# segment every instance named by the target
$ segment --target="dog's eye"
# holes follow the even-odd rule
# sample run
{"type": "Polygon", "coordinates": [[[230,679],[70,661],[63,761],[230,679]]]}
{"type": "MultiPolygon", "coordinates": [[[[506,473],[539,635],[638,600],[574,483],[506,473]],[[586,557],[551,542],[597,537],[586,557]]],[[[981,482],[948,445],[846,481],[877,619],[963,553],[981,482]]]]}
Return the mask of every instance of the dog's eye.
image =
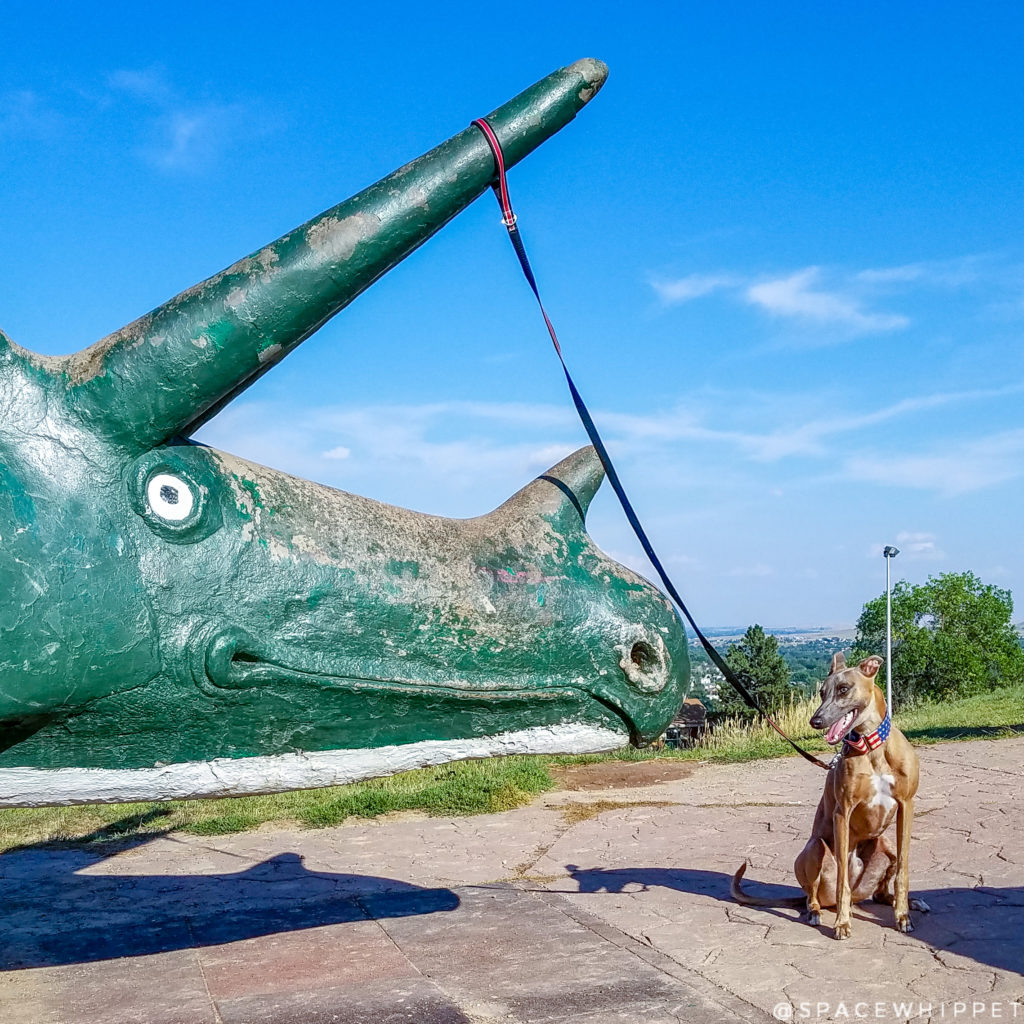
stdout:
{"type": "Polygon", "coordinates": [[[146,497],[151,511],[163,519],[173,522],[181,522],[191,515],[194,505],[194,497],[190,485],[180,477],[167,473],[158,473],[149,480],[146,489],[146,497]]]}
{"type": "Polygon", "coordinates": [[[838,695],[842,696],[846,695],[849,691],[851,687],[845,686],[838,689],[837,692],[838,695]]]}

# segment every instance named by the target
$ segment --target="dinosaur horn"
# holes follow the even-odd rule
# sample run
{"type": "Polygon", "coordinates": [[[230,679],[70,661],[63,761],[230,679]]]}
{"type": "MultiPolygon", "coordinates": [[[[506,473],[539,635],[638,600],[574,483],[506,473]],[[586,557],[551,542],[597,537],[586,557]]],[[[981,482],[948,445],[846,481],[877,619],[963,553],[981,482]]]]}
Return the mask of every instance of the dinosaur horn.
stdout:
{"type": "MultiPolygon", "coordinates": [[[[146,448],[176,435],[187,436],[481,194],[494,180],[493,156],[481,132],[472,126],[346,201],[63,362],[71,405],[99,431],[133,448],[146,448]]],[[[600,61],[585,59],[552,73],[487,117],[512,165],[569,122],[603,84],[608,70],[600,61]]]]}
{"type": "Polygon", "coordinates": [[[536,517],[546,518],[550,521],[561,520],[563,525],[573,528],[583,527],[590,504],[605,477],[605,470],[594,446],[585,446],[565,458],[532,481],[488,515],[498,519],[525,520],[536,517]]]}

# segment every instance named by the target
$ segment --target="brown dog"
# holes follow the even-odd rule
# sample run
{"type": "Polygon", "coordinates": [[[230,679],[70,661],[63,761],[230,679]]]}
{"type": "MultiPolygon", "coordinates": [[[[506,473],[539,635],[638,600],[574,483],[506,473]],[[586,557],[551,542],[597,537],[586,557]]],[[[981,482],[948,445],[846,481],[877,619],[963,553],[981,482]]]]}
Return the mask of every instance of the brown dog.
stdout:
{"type": "Polygon", "coordinates": [[[820,691],[821,705],[809,721],[813,728],[825,730],[827,742],[843,744],[828,773],[809,840],[795,861],[795,874],[807,897],[779,901],[749,897],[739,885],[747,865],[742,865],[733,877],[732,896],[740,903],[758,906],[805,906],[809,924],[819,925],[821,907],[836,907],[835,939],[850,937],[851,905],[870,898],[894,906],[896,928],[904,933],[913,930],[909,907],[923,911],[930,909],[922,901],[909,899],[909,855],[914,797],[918,788],[919,770],[918,758],[903,734],[889,721],[883,692],[874,682],[883,659],[873,655],[854,667],[846,667],[844,655],[836,654],[820,691]],[[897,823],[897,847],[895,853],[883,834],[895,816],[897,823]]]}

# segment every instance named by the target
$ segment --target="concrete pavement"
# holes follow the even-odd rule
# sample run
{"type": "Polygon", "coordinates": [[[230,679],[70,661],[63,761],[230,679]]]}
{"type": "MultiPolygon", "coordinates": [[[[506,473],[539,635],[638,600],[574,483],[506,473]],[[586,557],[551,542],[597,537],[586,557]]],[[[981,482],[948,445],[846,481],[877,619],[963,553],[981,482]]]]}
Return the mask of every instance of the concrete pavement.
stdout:
{"type": "Polygon", "coordinates": [[[913,848],[912,889],[933,907],[909,936],[893,931],[888,907],[857,907],[851,941],[832,940],[830,913],[813,929],[792,911],[739,907],[728,896],[729,876],[746,856],[750,891],[793,895],[792,860],[806,838],[822,775],[796,758],[732,766],[700,765],[684,776],[640,764],[631,777],[596,766],[566,780],[572,788],[505,814],[457,819],[398,818],[318,831],[272,829],[214,838],[169,835],[119,847],[23,850],[0,857],[0,1021],[4,1024],[405,1024],[658,1024],[693,1021],[845,1020],[1024,1020],[1024,739],[944,744],[921,749],[923,776],[913,848]]]}

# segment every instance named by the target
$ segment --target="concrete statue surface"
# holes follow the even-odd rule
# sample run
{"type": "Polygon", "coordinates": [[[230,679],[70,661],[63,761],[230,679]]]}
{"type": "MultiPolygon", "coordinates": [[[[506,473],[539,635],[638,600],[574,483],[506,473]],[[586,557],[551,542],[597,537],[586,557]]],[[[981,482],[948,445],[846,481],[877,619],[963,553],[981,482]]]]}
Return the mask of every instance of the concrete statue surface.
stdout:
{"type": "MultiPolygon", "coordinates": [[[[443,761],[511,752],[593,751],[657,737],[681,704],[688,678],[685,634],[671,605],[656,588],[597,549],[584,530],[587,508],[604,475],[592,448],[572,454],[488,515],[455,521],[399,509],[258,466],[189,440],[194,431],[489,187],[494,173],[491,151],[478,129],[470,127],[405,167],[81,352],[65,357],[37,356],[0,337],[0,806],[228,795],[328,785],[443,761]]],[[[511,165],[571,120],[604,82],[604,65],[584,59],[545,78],[489,116],[511,165]]]]}

